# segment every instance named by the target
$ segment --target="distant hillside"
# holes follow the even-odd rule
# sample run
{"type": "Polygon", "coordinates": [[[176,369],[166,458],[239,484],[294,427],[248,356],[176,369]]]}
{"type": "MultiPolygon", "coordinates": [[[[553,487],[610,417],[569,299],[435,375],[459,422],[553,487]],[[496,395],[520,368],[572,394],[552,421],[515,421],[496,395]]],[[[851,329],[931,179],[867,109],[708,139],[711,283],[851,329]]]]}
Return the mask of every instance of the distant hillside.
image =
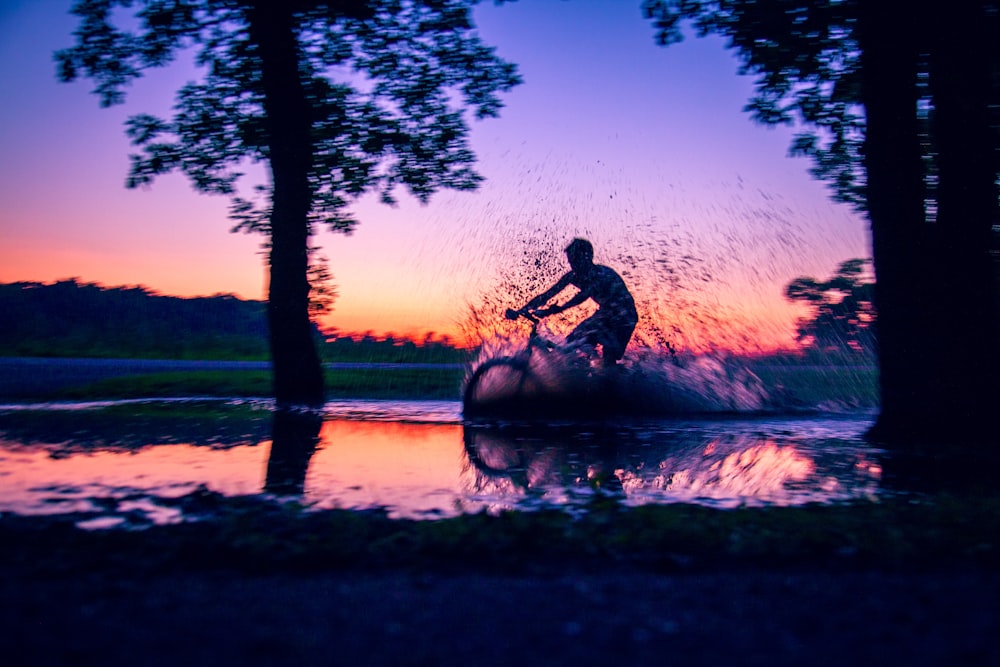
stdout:
{"type": "Polygon", "coordinates": [[[0,356],[59,356],[196,359],[267,359],[268,352],[265,304],[228,295],[188,298],[159,295],[143,287],[107,287],[71,279],[49,284],[30,282],[0,283],[0,356]]]}
{"type": "MultiPolygon", "coordinates": [[[[112,287],[70,279],[48,284],[33,282],[0,283],[0,356],[262,360],[269,359],[266,305],[263,301],[245,300],[232,295],[187,298],[160,295],[142,286],[112,287]]],[[[325,361],[346,361],[458,363],[466,359],[467,351],[456,349],[447,338],[421,341],[343,334],[318,345],[325,361]]],[[[317,329],[317,341],[323,337],[317,329]]]]}

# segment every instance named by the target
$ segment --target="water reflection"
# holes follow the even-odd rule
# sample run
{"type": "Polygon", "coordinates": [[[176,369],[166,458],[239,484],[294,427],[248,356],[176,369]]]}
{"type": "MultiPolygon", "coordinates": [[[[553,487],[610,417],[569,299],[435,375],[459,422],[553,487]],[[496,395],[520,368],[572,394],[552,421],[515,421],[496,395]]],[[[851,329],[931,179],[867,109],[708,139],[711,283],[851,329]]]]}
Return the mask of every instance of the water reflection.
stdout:
{"type": "Polygon", "coordinates": [[[151,445],[188,444],[220,449],[257,444],[266,439],[271,422],[271,411],[252,402],[235,401],[231,402],[186,400],[125,400],[89,403],[11,404],[0,406],[0,435],[9,446],[15,444],[43,448],[54,456],[70,456],[91,451],[134,451],[151,445]]]}
{"type": "Polygon", "coordinates": [[[566,504],[595,493],[620,493],[629,504],[652,502],[692,502],[725,507],[768,504],[784,505],[811,502],[829,502],[874,496],[878,491],[881,468],[871,450],[842,441],[805,441],[788,433],[740,432],[720,433],[702,429],[685,430],[650,426],[585,430],[558,428],[543,430],[517,428],[466,428],[464,442],[468,459],[475,472],[470,491],[495,497],[501,505],[508,499],[528,499],[535,504],[566,504]]]}
{"type": "Polygon", "coordinates": [[[156,403],[73,410],[0,410],[0,513],[80,513],[81,518],[112,517],[130,524],[184,520],[186,514],[175,499],[202,489],[226,495],[266,494],[294,499],[316,508],[386,508],[391,516],[425,518],[507,508],[528,509],[544,506],[585,507],[595,494],[610,494],[627,504],[689,502],[728,507],[744,504],[826,502],[871,496],[880,492],[881,455],[860,439],[871,420],[867,417],[670,421],[596,426],[484,426],[460,422],[458,403],[355,402],[330,403],[322,414],[273,411],[270,406],[240,404],[156,403]]]}
{"type": "Polygon", "coordinates": [[[279,409],[274,412],[272,423],[272,441],[267,464],[264,491],[278,495],[299,495],[304,492],[306,476],[310,461],[319,443],[319,435],[323,422],[322,414],[314,411],[299,411],[279,409]]]}
{"type": "Polygon", "coordinates": [[[321,429],[319,448],[310,463],[303,501],[318,508],[365,508],[384,507],[393,517],[426,518],[477,510],[481,507],[462,492],[461,480],[464,457],[461,446],[462,428],[460,424],[423,423],[408,421],[371,421],[328,416],[321,429]]]}

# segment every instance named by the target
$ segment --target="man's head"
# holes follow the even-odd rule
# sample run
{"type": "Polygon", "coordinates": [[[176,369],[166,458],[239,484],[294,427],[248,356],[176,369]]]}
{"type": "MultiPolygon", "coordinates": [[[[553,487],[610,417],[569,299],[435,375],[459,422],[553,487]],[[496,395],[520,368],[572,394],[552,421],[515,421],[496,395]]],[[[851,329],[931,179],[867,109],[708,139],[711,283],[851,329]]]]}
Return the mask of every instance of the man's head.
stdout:
{"type": "Polygon", "coordinates": [[[574,271],[585,270],[591,266],[593,262],[593,248],[590,242],[581,238],[576,238],[566,247],[565,251],[569,262],[574,271]]]}

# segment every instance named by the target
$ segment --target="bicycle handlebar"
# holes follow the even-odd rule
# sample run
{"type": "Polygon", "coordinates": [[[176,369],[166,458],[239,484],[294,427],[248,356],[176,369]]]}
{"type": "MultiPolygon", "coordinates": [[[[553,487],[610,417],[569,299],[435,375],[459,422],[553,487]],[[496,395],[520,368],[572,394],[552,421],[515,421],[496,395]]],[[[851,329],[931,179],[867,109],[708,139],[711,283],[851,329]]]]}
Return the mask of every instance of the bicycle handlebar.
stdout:
{"type": "Polygon", "coordinates": [[[512,309],[507,309],[504,316],[509,320],[515,320],[522,316],[533,324],[539,324],[540,319],[530,312],[524,311],[516,311],[512,309]]]}

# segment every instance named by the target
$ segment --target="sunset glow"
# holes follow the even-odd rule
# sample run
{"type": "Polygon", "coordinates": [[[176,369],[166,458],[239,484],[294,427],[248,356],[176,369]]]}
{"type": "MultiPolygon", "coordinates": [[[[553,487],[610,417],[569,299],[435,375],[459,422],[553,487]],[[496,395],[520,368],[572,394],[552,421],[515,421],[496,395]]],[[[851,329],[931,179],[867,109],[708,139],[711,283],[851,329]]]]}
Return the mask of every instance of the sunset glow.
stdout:
{"type": "MultiPolygon", "coordinates": [[[[785,283],[801,275],[825,276],[842,260],[869,255],[866,224],[857,213],[829,201],[824,186],[808,177],[808,161],[786,157],[792,130],[755,127],[743,112],[753,81],[736,75],[737,63],[717,39],[691,39],[667,49],[655,46],[652,29],[635,6],[594,0],[529,2],[479,5],[475,14],[482,38],[520,67],[525,83],[506,96],[500,118],[473,122],[471,140],[485,183],[474,193],[440,192],[424,207],[404,195],[395,209],[365,198],[354,206],[362,223],[351,237],[322,232],[316,237],[329,261],[340,296],[323,325],[344,332],[394,333],[421,337],[429,330],[461,339],[470,309],[488,302],[518,306],[523,294],[503,292],[502,281],[517,265],[582,235],[594,241],[598,260],[622,272],[646,310],[640,315],[673,332],[689,348],[763,349],[792,346],[796,311],[781,296],[785,283]]],[[[61,85],[55,78],[52,52],[70,44],[75,20],[68,15],[69,0],[6,3],[0,14],[0,72],[20,102],[0,107],[0,236],[0,281],[51,281],[71,277],[110,285],[144,285],[163,294],[185,296],[233,293],[248,299],[264,299],[267,281],[259,237],[230,234],[226,199],[196,194],[179,175],[166,176],[144,191],[124,189],[129,151],[122,124],[128,114],[168,112],[175,89],[199,73],[184,61],[149,74],[134,86],[124,107],[100,109],[87,81],[61,85]]],[[[566,269],[563,258],[547,254],[542,268],[553,276],[566,269]]]]}

